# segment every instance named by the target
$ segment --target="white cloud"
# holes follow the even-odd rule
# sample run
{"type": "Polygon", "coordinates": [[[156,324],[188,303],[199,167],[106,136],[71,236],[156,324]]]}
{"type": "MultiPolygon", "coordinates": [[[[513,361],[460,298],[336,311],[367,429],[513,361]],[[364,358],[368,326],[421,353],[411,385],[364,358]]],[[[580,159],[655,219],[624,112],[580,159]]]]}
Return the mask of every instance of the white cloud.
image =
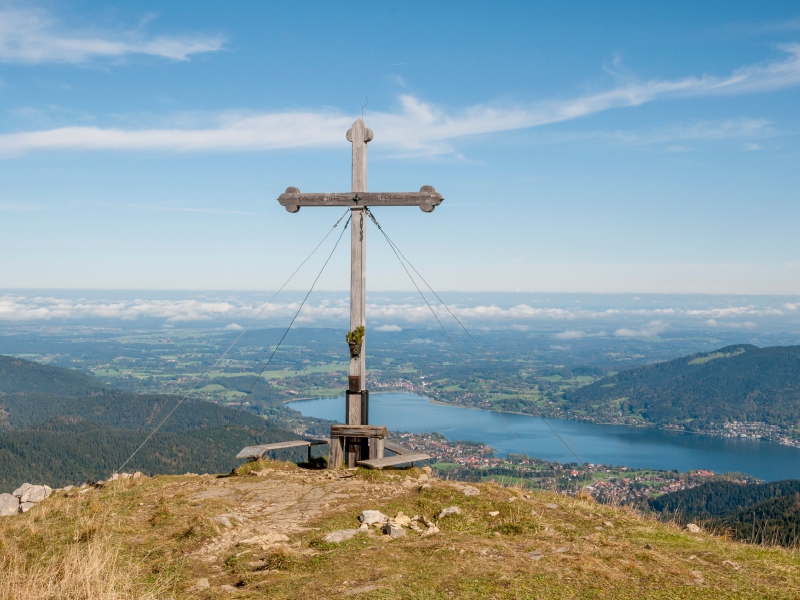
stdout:
{"type": "Polygon", "coordinates": [[[557,339],[566,340],[580,339],[585,336],[585,332],[576,330],[568,330],[556,334],[553,336],[557,339]]]}
{"type": "Polygon", "coordinates": [[[705,322],[710,326],[723,328],[728,329],[753,329],[757,328],[757,324],[751,321],[739,322],[732,322],[726,321],[720,322],[715,319],[709,319],[705,322]]]}
{"type": "Polygon", "coordinates": [[[13,63],[81,63],[100,58],[113,58],[118,59],[130,54],[151,55],[179,61],[188,60],[194,54],[217,51],[221,49],[225,41],[224,37],[207,35],[163,36],[148,36],[138,29],[131,31],[106,31],[70,30],[60,25],[52,15],[42,9],[9,7],[0,8],[0,62],[13,63]]]}
{"type": "Polygon", "coordinates": [[[662,321],[655,320],[638,329],[621,328],[614,332],[614,336],[627,338],[636,337],[654,337],[662,333],[668,329],[668,325],[662,321]]]}
{"type": "MultiPolygon", "coordinates": [[[[251,320],[263,306],[256,301],[227,296],[217,298],[206,296],[188,297],[184,299],[147,299],[107,300],[100,298],[65,298],[8,293],[0,297],[0,322],[38,322],[91,319],[108,322],[134,322],[146,320],[158,320],[168,323],[197,322],[216,322],[232,331],[240,327],[239,323],[251,320]]],[[[669,323],[718,325],[727,328],[755,328],[754,318],[770,319],[792,315],[792,304],[784,304],[784,309],[748,306],[717,309],[691,310],[676,308],[647,309],[613,308],[604,309],[541,307],[520,304],[506,308],[494,305],[454,306],[449,307],[460,320],[471,325],[489,324],[525,330],[534,323],[586,323],[585,327],[614,327],[631,319],[650,320],[645,326],[638,328],[620,328],[613,334],[619,337],[652,337],[666,330],[669,323]]],[[[427,305],[408,302],[393,302],[386,297],[379,302],[370,301],[367,306],[367,321],[385,324],[375,327],[377,331],[396,332],[410,326],[438,326],[427,305]]],[[[349,301],[344,293],[341,298],[327,299],[306,303],[298,318],[298,323],[309,324],[347,323],[349,317],[349,301]]],[[[276,301],[268,306],[259,322],[288,322],[300,306],[298,301],[276,301]]],[[[552,335],[557,340],[572,340],[606,335],[605,331],[591,334],[574,326],[552,335]]],[[[434,305],[445,325],[452,324],[451,318],[442,307],[434,305]]]]}
{"type": "MultiPolygon", "coordinates": [[[[788,57],[783,60],[743,67],[727,77],[720,78],[706,75],[675,80],[654,80],[629,83],[609,91],[566,100],[543,102],[535,105],[508,107],[477,105],[458,111],[450,111],[410,95],[400,96],[400,109],[393,112],[371,111],[368,124],[377,132],[376,143],[401,153],[430,154],[453,152],[452,141],[467,136],[535,127],[582,117],[606,110],[641,105],[659,99],[768,91],[800,84],[800,43],[782,46],[788,57]]],[[[351,125],[352,117],[335,111],[310,109],[263,113],[228,112],[207,117],[202,127],[164,127],[129,129],[80,126],[68,126],[46,130],[11,133],[0,136],[0,154],[10,155],[39,150],[152,150],[176,152],[264,150],[307,147],[326,147],[343,143],[343,132],[351,125]]],[[[760,120],[734,120],[715,124],[702,123],[684,127],[678,138],[687,139],[741,136],[763,130],[767,123],[760,120]]],[[[669,132],[661,133],[666,141],[669,132]]]]}
{"type": "Polygon", "coordinates": [[[224,328],[227,330],[240,330],[244,329],[244,327],[236,323],[230,323],[224,328]]]}

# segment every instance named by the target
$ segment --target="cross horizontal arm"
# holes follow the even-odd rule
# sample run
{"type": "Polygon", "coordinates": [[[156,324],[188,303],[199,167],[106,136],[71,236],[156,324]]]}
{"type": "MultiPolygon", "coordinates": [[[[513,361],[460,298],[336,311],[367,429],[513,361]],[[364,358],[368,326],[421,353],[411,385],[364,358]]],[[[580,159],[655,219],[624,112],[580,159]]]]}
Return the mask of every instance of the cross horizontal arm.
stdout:
{"type": "Polygon", "coordinates": [[[279,203],[286,208],[287,212],[296,213],[303,206],[349,206],[354,207],[377,206],[419,206],[422,211],[431,212],[445,199],[431,186],[423,186],[419,192],[392,192],[388,193],[370,192],[328,193],[300,193],[298,188],[290,187],[278,198],[279,203]]]}

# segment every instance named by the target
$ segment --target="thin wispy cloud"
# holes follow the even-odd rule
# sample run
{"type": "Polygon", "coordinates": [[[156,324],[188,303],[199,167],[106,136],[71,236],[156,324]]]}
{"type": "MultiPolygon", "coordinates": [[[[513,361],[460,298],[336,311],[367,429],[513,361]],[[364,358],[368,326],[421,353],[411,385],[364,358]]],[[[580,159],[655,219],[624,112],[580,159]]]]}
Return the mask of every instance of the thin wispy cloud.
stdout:
{"type": "Polygon", "coordinates": [[[131,31],[72,30],[66,27],[45,10],[37,8],[7,6],[0,8],[0,62],[37,64],[42,63],[82,63],[97,59],[119,59],[131,54],[149,55],[180,61],[189,60],[192,55],[221,50],[226,39],[218,35],[192,34],[177,36],[150,36],[139,27],[131,31]]]}
{"type": "MultiPolygon", "coordinates": [[[[566,100],[548,101],[531,106],[501,107],[478,105],[454,112],[410,95],[400,95],[398,111],[390,112],[370,111],[369,125],[379,133],[376,139],[385,148],[416,154],[437,154],[453,152],[453,140],[469,136],[530,128],[584,117],[607,110],[637,106],[660,99],[763,92],[800,85],[800,43],[781,47],[787,55],[783,60],[742,67],[726,77],[705,76],[680,79],[630,82],[609,91],[566,100]]],[[[108,128],[96,126],[70,126],[38,131],[11,133],[0,136],[0,155],[11,155],[40,150],[120,150],[181,152],[270,150],[293,148],[322,148],[341,144],[343,132],[352,123],[352,116],[329,110],[308,109],[265,113],[243,113],[231,112],[209,117],[206,126],[138,129],[108,128]]],[[[697,124],[683,133],[684,137],[725,137],[763,130],[767,122],[759,120],[737,120],[714,125],[697,124]]]]}

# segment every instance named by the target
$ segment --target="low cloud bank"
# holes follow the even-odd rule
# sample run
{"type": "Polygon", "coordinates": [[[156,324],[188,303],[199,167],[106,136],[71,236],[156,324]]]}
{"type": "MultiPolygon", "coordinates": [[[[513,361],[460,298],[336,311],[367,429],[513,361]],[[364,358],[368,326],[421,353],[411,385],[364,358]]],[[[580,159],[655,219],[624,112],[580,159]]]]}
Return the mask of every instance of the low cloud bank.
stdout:
{"type": "MultiPolygon", "coordinates": [[[[565,301],[569,306],[535,306],[530,303],[512,303],[506,298],[506,306],[501,302],[453,303],[450,307],[460,320],[477,327],[496,326],[527,330],[532,327],[550,330],[555,339],[570,341],[603,335],[610,329],[615,337],[654,337],[675,329],[686,328],[757,330],[765,323],[796,326],[799,317],[795,302],[755,303],[703,308],[679,306],[651,308],[630,306],[620,300],[617,307],[588,307],[565,301]]],[[[257,314],[263,306],[258,295],[251,293],[216,298],[207,294],[181,298],[139,298],[66,297],[17,293],[0,295],[0,321],[7,324],[88,323],[109,327],[139,324],[186,325],[193,324],[239,330],[257,314]]],[[[380,301],[368,301],[367,318],[377,332],[399,332],[408,327],[437,326],[429,308],[421,302],[416,303],[406,296],[401,299],[381,294],[380,301]]],[[[324,298],[308,302],[299,313],[297,324],[303,326],[342,326],[349,321],[349,303],[347,297],[327,294],[324,298]]],[[[300,302],[290,297],[285,302],[274,302],[265,309],[256,326],[284,326],[299,308],[300,302]]],[[[433,305],[440,318],[448,323],[452,320],[443,306],[433,305]]],[[[163,295],[175,296],[174,291],[163,295]]]]}

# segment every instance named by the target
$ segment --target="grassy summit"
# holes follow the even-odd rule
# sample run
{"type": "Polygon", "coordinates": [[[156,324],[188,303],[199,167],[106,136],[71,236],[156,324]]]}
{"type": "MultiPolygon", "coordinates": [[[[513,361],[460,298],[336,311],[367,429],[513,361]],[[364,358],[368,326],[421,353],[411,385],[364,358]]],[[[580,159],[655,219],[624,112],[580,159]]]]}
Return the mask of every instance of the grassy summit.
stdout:
{"type": "Polygon", "coordinates": [[[27,514],[0,519],[0,597],[26,598],[392,598],[795,598],[800,596],[800,557],[796,551],[744,545],[704,533],[692,534],[624,509],[598,504],[590,499],[522,492],[492,484],[478,484],[479,495],[465,495],[463,483],[425,479],[421,471],[308,471],[286,463],[259,462],[248,465],[235,476],[162,476],[113,482],[102,488],[56,493],[27,514]],[[426,537],[409,530],[405,536],[389,540],[374,529],[337,545],[323,541],[328,532],[359,527],[357,516],[365,509],[377,509],[388,515],[424,515],[434,520],[441,532],[426,537]],[[458,506],[462,514],[435,519],[443,507],[458,506]]]}

